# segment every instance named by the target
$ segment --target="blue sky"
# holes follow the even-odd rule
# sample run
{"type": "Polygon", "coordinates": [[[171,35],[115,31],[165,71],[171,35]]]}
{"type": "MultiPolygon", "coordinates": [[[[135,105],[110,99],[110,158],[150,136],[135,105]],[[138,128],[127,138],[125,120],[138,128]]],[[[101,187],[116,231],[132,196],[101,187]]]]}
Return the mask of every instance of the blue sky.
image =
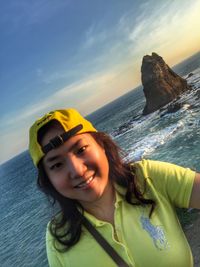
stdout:
{"type": "Polygon", "coordinates": [[[134,88],[141,83],[140,78],[140,72],[142,57],[154,51],[161,55],[167,63],[171,66],[180,62],[191,55],[200,50],[200,18],[199,14],[200,6],[200,1],[184,0],[151,0],[147,1],[127,0],[27,0],[0,0],[0,85],[1,89],[0,122],[0,164],[28,148],[28,130],[33,121],[46,112],[56,108],[75,107],[85,115],[89,113],[134,88]]]}

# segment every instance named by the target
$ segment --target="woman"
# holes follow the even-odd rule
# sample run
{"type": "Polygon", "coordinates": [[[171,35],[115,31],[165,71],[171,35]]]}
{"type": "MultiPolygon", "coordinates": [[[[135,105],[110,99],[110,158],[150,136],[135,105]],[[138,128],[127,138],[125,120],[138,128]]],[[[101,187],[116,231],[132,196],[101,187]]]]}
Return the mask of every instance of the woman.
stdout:
{"type": "Polygon", "coordinates": [[[89,121],[84,118],[74,109],[52,111],[34,123],[30,130],[30,141],[29,150],[34,163],[38,170],[38,184],[42,191],[60,205],[61,210],[47,226],[46,243],[48,260],[51,267],[69,266],[74,267],[83,266],[108,267],[117,266],[113,258],[97,241],[89,232],[85,221],[89,222],[111,246],[126,266],[142,267],[151,266],[167,267],[171,266],[182,267],[193,267],[191,252],[175,212],[175,207],[200,208],[200,175],[189,169],[163,162],[148,160],[144,160],[133,163],[127,163],[123,162],[120,150],[107,134],[98,132],[89,121]]]}

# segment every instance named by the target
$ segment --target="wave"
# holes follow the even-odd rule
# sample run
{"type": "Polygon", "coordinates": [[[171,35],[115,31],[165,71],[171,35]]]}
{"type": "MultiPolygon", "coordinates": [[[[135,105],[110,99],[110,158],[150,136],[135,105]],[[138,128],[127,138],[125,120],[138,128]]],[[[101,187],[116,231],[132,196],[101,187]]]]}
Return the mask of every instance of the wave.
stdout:
{"type": "Polygon", "coordinates": [[[163,145],[170,139],[176,135],[174,135],[179,129],[183,129],[184,124],[181,120],[179,122],[167,127],[166,128],[156,132],[148,135],[140,140],[130,147],[130,151],[126,159],[129,160],[139,160],[150,154],[156,150],[154,149],[156,149],[162,145],[163,145]]]}

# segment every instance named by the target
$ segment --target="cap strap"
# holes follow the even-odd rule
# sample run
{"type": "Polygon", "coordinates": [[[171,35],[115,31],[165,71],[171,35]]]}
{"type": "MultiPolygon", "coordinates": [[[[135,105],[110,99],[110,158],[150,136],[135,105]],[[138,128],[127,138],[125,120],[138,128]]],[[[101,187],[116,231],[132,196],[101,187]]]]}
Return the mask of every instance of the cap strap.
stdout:
{"type": "Polygon", "coordinates": [[[42,147],[42,150],[44,154],[46,154],[51,150],[56,148],[60,146],[71,137],[81,130],[83,127],[83,125],[81,124],[78,125],[68,131],[63,133],[64,134],[58,135],[56,136],[49,141],[49,143],[42,147]]]}

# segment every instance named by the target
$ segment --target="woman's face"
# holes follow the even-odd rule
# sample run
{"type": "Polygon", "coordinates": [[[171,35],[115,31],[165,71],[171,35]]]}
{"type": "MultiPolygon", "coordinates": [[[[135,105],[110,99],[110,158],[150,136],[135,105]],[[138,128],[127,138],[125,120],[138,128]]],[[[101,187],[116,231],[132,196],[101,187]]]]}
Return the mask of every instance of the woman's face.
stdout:
{"type": "MultiPolygon", "coordinates": [[[[107,192],[111,185],[109,179],[109,164],[104,150],[94,139],[89,133],[82,133],[84,134],[79,134],[72,137],[59,147],[48,152],[44,158],[43,163],[46,173],[55,189],[65,197],[79,201],[83,206],[97,201],[107,192]]],[[[54,137],[63,133],[63,129],[60,127],[56,127],[49,130],[45,135],[42,141],[42,146],[46,145],[54,137]]]]}

